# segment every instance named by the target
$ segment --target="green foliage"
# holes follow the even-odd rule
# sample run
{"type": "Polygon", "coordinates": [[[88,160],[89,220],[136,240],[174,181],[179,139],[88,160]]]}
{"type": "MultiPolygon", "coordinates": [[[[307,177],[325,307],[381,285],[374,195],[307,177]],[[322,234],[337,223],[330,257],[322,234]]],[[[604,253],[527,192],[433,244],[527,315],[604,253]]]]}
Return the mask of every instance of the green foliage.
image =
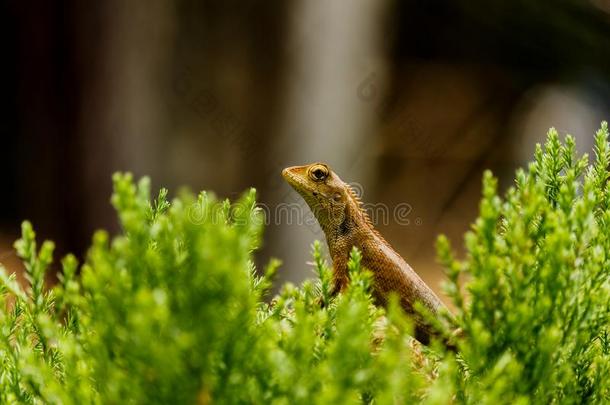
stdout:
{"type": "Polygon", "coordinates": [[[370,303],[368,274],[360,270],[360,254],[355,250],[349,263],[353,286],[341,297],[330,297],[332,272],[324,260],[319,244],[314,245],[315,270],[321,280],[298,288],[287,284],[271,304],[264,300],[280,263],[272,260],[261,277],[253,270],[252,251],[259,246],[263,222],[252,189],[233,205],[203,192],[197,197],[186,193],[168,203],[166,189],[151,203],[147,178],[135,185],[130,175],[115,175],[112,201],[121,222],[122,234],[112,239],[103,231],[96,233],[79,277],[77,260],[71,255],[64,258],[58,285],[44,289],[44,276],[52,261],[53,244],[46,241],[38,251],[31,224],[24,222],[22,236],[15,246],[25,265],[29,286],[26,290],[2,270],[2,306],[7,310],[0,312],[0,358],[3,364],[0,376],[0,402],[76,404],[91,403],[300,403],[358,402],[373,395],[383,387],[384,395],[418,396],[416,381],[404,379],[400,383],[381,380],[379,370],[400,370],[407,377],[411,343],[406,333],[392,332],[393,351],[377,355],[372,350],[372,333],[387,326],[376,324],[383,313],[370,303]]]}
{"type": "Polygon", "coordinates": [[[480,215],[465,239],[467,254],[465,261],[456,261],[451,254],[447,239],[442,237],[438,241],[439,256],[447,269],[450,281],[448,291],[457,308],[457,321],[466,337],[460,342],[463,379],[456,391],[470,402],[601,403],[610,400],[610,362],[608,340],[610,285],[610,190],[607,185],[610,156],[607,124],[603,123],[595,138],[595,161],[589,166],[587,156],[576,157],[574,140],[569,135],[562,144],[555,129],[550,129],[545,147],[537,147],[534,161],[527,170],[517,171],[515,184],[502,199],[497,196],[497,182],[489,172],[484,175],[480,215]],[[459,284],[460,279],[466,279],[465,294],[459,284]]]}
{"type": "Polygon", "coordinates": [[[312,247],[314,279],[298,287],[287,283],[270,302],[267,297],[280,262],[273,259],[259,276],[251,256],[261,243],[262,218],[252,189],[235,202],[220,201],[210,194],[193,195],[185,193],[169,202],[164,188],[152,202],[147,178],[135,185],[130,175],[115,175],[113,200],[123,231],[113,239],[103,231],[96,233],[84,264],[80,266],[71,254],[62,260],[58,284],[45,287],[45,276],[52,266],[53,243],[46,242],[38,249],[31,224],[24,221],[21,238],[14,246],[25,264],[27,288],[0,270],[0,403],[65,404],[101,403],[271,403],[275,404],[348,403],[598,403],[610,400],[610,336],[608,332],[610,247],[610,192],[607,185],[610,156],[606,123],[596,135],[595,160],[590,166],[586,157],[577,157],[572,137],[562,142],[552,129],[544,146],[536,149],[534,163],[517,173],[515,185],[500,199],[495,178],[485,173],[480,214],[466,238],[466,256],[457,261],[446,238],[438,238],[439,257],[447,271],[446,290],[455,307],[453,323],[460,329],[441,331],[456,338],[458,354],[436,347],[426,349],[410,338],[411,324],[393,300],[387,310],[374,307],[369,291],[372,278],[360,264],[361,254],[355,249],[349,258],[350,285],[344,293],[331,297],[332,272],[317,241],[312,247]]]}

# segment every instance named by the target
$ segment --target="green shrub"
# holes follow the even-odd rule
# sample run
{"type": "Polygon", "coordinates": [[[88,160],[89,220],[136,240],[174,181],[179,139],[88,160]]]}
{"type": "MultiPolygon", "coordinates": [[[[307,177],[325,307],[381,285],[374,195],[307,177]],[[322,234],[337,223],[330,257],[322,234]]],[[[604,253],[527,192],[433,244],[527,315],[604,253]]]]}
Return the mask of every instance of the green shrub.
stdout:
{"type": "Polygon", "coordinates": [[[105,232],[97,232],[81,270],[73,255],[63,258],[60,282],[51,288],[44,285],[45,274],[52,262],[53,244],[46,241],[38,250],[31,225],[25,221],[16,249],[24,263],[30,286],[24,290],[13,277],[1,271],[0,352],[0,403],[272,403],[277,404],[380,403],[598,403],[610,400],[610,340],[608,334],[610,247],[610,191],[607,185],[610,150],[606,123],[596,135],[596,159],[590,167],[586,157],[577,157],[571,136],[562,143],[552,129],[544,148],[538,147],[533,164],[517,173],[515,186],[501,199],[497,194],[495,178],[485,173],[480,215],[466,236],[466,258],[456,261],[446,238],[438,238],[439,257],[448,272],[447,292],[455,304],[455,319],[436,322],[448,334],[450,324],[459,325],[458,354],[447,352],[439,345],[423,348],[410,337],[410,323],[394,302],[387,311],[373,307],[369,293],[370,275],[360,267],[360,252],[353,250],[350,261],[350,288],[338,297],[329,297],[331,270],[325,261],[318,242],[313,245],[315,279],[299,287],[286,284],[279,295],[268,302],[267,295],[279,263],[273,260],[259,277],[253,266],[252,254],[260,244],[263,221],[252,189],[233,204],[203,193],[196,197],[186,192],[168,203],[166,189],[152,202],[146,178],[135,185],[130,175],[115,175],[113,200],[122,228],[122,234],[111,239],[105,232]]]}

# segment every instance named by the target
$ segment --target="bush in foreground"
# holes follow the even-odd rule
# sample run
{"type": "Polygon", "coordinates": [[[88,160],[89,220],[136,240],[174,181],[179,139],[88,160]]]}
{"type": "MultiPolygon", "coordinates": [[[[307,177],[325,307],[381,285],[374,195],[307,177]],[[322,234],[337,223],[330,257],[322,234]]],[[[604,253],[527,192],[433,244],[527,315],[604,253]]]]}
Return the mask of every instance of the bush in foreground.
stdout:
{"type": "MultiPolygon", "coordinates": [[[[53,244],[47,241],[38,249],[31,225],[25,221],[21,238],[15,246],[25,265],[30,286],[26,290],[2,270],[0,322],[0,403],[280,403],[532,403],[598,403],[610,400],[610,341],[608,330],[610,287],[610,191],[607,186],[610,153],[607,124],[597,132],[594,163],[577,155],[572,137],[562,142],[552,129],[544,148],[539,147],[528,169],[517,172],[515,185],[500,199],[493,176],[485,173],[479,217],[465,238],[465,260],[455,260],[446,237],[438,240],[439,257],[449,274],[446,290],[457,308],[452,322],[461,328],[458,354],[444,352],[441,346],[421,347],[409,337],[410,323],[394,304],[387,311],[373,307],[368,288],[371,281],[355,250],[350,257],[350,289],[334,298],[329,296],[331,273],[317,242],[312,249],[317,279],[296,287],[289,284],[270,302],[265,298],[279,264],[273,260],[258,277],[251,256],[260,243],[263,222],[252,189],[233,205],[204,192],[196,197],[186,193],[168,203],[165,189],[152,202],[146,178],[135,185],[130,175],[115,175],[113,200],[123,231],[112,239],[104,232],[96,232],[85,263],[80,266],[72,255],[63,258],[59,285],[47,289],[43,282],[52,260],[53,244]]],[[[438,319],[438,328],[449,334],[447,323],[438,319]]]]}

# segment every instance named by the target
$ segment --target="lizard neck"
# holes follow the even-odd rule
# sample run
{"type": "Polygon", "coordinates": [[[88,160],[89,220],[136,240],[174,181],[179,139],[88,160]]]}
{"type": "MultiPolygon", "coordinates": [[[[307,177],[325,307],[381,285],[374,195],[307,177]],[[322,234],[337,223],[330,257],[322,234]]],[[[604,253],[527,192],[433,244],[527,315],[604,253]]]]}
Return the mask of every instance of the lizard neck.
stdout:
{"type": "Polygon", "coordinates": [[[362,241],[367,238],[372,237],[375,232],[366,213],[362,209],[357,201],[350,200],[346,205],[344,219],[339,223],[335,223],[329,222],[321,226],[326,236],[330,254],[333,258],[339,256],[343,257],[348,256],[353,246],[359,247],[362,241]]]}

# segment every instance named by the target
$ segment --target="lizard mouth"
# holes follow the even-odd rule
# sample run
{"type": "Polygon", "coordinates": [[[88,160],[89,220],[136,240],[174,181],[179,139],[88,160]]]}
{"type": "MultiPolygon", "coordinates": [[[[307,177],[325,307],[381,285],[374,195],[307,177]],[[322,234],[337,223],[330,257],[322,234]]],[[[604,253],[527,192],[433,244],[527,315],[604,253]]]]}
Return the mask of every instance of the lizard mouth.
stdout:
{"type": "Polygon", "coordinates": [[[287,168],[283,169],[282,174],[282,175],[284,179],[285,179],[287,183],[294,187],[295,185],[299,184],[297,180],[295,175],[291,172],[291,168],[287,168]]]}
{"type": "Polygon", "coordinates": [[[286,168],[282,170],[282,176],[288,181],[291,177],[291,168],[286,168]]]}
{"type": "MultiPolygon", "coordinates": [[[[299,174],[295,173],[295,170],[299,168],[298,166],[296,167],[291,167],[283,169],[282,174],[283,177],[290,186],[294,189],[301,194],[304,194],[304,192],[314,192],[310,188],[308,184],[302,178],[299,174]]],[[[314,195],[318,193],[314,193],[314,195]]]]}

